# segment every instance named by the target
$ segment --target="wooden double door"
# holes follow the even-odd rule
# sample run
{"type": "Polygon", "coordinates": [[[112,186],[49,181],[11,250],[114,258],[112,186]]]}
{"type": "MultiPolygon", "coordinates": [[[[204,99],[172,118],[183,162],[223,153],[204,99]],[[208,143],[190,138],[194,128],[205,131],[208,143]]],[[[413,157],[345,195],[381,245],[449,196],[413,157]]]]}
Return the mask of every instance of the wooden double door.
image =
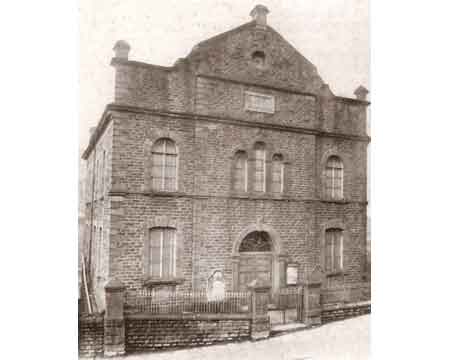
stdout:
{"type": "Polygon", "coordinates": [[[273,256],[272,252],[246,252],[240,254],[239,265],[239,291],[248,291],[248,284],[255,280],[258,280],[264,284],[272,287],[272,278],[273,256]]]}

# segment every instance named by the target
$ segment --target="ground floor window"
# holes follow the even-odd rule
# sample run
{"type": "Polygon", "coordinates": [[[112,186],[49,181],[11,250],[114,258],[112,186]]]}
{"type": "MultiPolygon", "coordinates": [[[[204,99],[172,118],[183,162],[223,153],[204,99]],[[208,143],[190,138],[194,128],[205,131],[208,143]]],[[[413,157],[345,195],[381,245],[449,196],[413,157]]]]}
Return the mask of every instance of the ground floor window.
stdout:
{"type": "Polygon", "coordinates": [[[176,230],[172,228],[154,228],[150,230],[150,276],[153,277],[166,278],[175,277],[176,271],[176,230]]]}
{"type": "Polygon", "coordinates": [[[343,270],[343,233],[341,229],[327,229],[325,235],[325,272],[335,272],[343,270]]]}

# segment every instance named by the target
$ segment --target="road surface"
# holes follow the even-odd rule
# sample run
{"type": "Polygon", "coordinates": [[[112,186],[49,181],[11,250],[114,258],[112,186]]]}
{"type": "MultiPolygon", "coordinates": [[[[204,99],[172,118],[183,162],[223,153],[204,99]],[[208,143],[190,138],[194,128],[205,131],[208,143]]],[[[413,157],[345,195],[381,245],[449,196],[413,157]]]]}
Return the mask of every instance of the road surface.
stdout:
{"type": "Polygon", "coordinates": [[[248,341],[240,343],[234,343],[182,350],[125,356],[125,360],[223,360],[227,359],[250,360],[270,359],[285,360],[355,360],[369,359],[369,325],[370,315],[366,315],[355,318],[327,324],[313,329],[298,331],[255,342],[248,341]]]}

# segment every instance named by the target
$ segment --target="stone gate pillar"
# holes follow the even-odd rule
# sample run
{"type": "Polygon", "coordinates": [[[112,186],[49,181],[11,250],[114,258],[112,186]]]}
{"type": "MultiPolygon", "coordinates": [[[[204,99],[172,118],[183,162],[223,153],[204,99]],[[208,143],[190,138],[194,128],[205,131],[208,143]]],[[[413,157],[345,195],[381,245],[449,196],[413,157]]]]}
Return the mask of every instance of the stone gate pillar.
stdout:
{"type": "Polygon", "coordinates": [[[306,280],[303,284],[304,289],[303,304],[302,322],[307,325],[317,325],[321,324],[321,304],[320,299],[322,286],[324,275],[323,271],[320,267],[316,267],[309,275],[306,280]]]}
{"type": "Polygon", "coordinates": [[[268,306],[270,299],[270,291],[271,287],[265,284],[263,285],[256,280],[249,285],[249,289],[251,292],[251,308],[252,316],[251,333],[251,337],[253,340],[265,338],[269,337],[270,329],[270,320],[268,312],[268,306]]]}
{"type": "Polygon", "coordinates": [[[111,279],[105,285],[105,306],[104,329],[104,356],[116,356],[125,354],[125,335],[124,312],[124,303],[125,287],[119,280],[111,279]]]}

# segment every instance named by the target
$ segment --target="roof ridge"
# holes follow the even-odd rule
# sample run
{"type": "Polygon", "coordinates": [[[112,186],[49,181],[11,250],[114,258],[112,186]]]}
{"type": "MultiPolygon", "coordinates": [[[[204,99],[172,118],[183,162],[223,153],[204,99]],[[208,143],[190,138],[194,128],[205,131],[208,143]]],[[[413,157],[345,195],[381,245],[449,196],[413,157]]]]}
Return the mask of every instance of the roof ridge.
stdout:
{"type": "Polygon", "coordinates": [[[216,35],[208,39],[202,41],[195,45],[194,46],[191,51],[188,57],[199,48],[201,47],[205,47],[221,39],[226,37],[231,34],[238,32],[248,27],[250,27],[250,25],[255,25],[256,27],[256,24],[254,20],[251,21],[243,24],[231,29],[216,35]]]}

